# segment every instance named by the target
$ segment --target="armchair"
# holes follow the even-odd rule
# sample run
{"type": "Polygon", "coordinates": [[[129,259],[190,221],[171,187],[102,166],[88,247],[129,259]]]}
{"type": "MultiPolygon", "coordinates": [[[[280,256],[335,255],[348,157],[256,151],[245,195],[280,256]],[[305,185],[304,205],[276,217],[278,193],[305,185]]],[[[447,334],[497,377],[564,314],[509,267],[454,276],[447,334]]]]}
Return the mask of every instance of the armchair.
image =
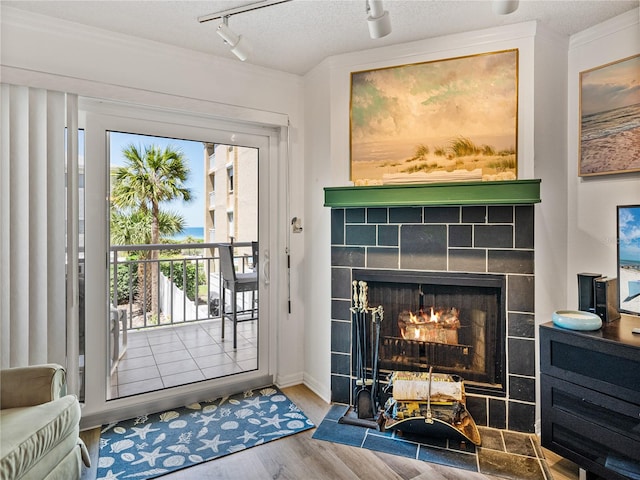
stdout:
{"type": "Polygon", "coordinates": [[[81,472],[81,459],[86,466],[90,465],[88,453],[84,444],[79,437],[79,424],[81,413],[79,402],[75,396],[66,394],[66,372],[60,365],[52,364],[0,370],[0,480],[29,479],[79,479],[81,472]]]}

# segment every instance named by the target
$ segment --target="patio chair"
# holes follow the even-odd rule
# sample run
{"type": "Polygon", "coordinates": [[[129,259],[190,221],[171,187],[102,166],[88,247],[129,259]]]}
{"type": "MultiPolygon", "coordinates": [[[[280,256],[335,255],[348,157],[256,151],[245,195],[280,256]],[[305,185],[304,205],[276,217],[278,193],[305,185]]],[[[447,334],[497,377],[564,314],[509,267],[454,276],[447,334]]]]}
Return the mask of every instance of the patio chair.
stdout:
{"type": "Polygon", "coordinates": [[[220,269],[222,276],[222,297],[221,301],[222,315],[222,331],[221,336],[224,340],[225,332],[225,320],[228,316],[233,322],[233,348],[237,349],[237,324],[244,321],[257,320],[256,295],[258,288],[258,281],[257,272],[253,271],[249,273],[236,273],[233,260],[234,256],[233,252],[234,248],[232,244],[220,244],[218,248],[220,259],[220,269]],[[246,308],[243,295],[241,303],[241,308],[238,308],[238,294],[244,294],[246,292],[251,292],[251,304],[250,308],[246,308]],[[226,292],[228,289],[230,293],[231,312],[227,312],[226,292]],[[251,314],[246,318],[244,314],[251,314]],[[240,319],[239,315],[244,315],[240,319]]]}

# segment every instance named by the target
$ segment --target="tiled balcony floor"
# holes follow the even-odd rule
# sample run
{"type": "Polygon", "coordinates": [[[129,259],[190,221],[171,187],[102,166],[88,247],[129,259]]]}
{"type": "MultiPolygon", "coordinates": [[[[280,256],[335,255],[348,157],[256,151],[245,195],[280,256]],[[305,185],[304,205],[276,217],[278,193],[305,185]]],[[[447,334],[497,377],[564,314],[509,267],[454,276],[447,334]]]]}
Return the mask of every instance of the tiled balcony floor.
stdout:
{"type": "Polygon", "coordinates": [[[238,324],[238,340],[237,349],[233,350],[233,323],[227,319],[225,326],[225,339],[221,340],[221,319],[215,319],[165,327],[150,328],[145,330],[132,330],[128,332],[127,348],[111,378],[111,398],[118,398],[161,389],[229,375],[257,369],[258,320],[246,321],[238,324]]]}

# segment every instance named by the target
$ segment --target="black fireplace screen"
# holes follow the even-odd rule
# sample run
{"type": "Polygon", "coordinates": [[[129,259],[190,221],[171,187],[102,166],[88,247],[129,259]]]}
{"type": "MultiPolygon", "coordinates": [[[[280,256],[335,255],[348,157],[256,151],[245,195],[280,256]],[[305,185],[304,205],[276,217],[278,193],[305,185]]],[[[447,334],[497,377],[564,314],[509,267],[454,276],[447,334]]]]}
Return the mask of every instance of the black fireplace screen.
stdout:
{"type": "Polygon", "coordinates": [[[368,287],[368,303],[370,307],[383,306],[384,317],[380,327],[379,354],[379,365],[381,372],[401,370],[412,371],[421,371],[433,366],[435,371],[458,374],[464,379],[469,391],[480,390],[504,390],[503,379],[505,352],[505,275],[457,273],[444,273],[388,270],[353,270],[353,280],[366,282],[368,287]]]}

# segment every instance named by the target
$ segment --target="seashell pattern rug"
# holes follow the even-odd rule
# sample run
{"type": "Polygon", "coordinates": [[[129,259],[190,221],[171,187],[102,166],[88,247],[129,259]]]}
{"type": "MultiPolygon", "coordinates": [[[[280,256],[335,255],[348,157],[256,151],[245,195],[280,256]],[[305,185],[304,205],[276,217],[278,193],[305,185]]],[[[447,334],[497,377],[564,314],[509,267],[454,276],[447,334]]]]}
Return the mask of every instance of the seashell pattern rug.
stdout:
{"type": "Polygon", "coordinates": [[[299,408],[277,388],[273,386],[239,394],[191,404],[178,409],[146,415],[101,427],[100,450],[97,471],[97,480],[118,479],[149,479],[262,444],[312,428],[313,424],[299,408]]]}

